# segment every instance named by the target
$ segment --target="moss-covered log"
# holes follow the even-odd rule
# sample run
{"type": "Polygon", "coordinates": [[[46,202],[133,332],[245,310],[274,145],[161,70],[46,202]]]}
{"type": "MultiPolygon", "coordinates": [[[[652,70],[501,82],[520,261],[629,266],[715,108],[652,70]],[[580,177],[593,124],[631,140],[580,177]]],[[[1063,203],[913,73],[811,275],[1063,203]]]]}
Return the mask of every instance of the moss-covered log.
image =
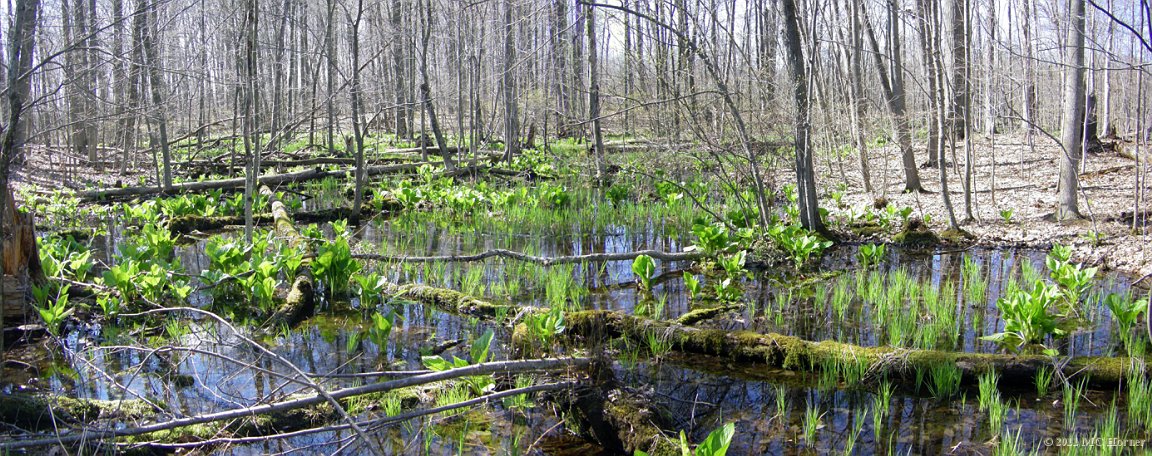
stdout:
{"type": "Polygon", "coordinates": [[[414,301],[437,308],[447,312],[462,315],[493,318],[502,311],[514,309],[510,306],[501,305],[473,297],[453,290],[428,286],[420,284],[392,285],[384,293],[403,299],[414,301]]]}
{"type": "Polygon", "coordinates": [[[681,454],[680,444],[667,437],[664,431],[669,421],[654,405],[660,403],[649,398],[642,398],[631,392],[620,389],[615,389],[608,392],[608,399],[604,405],[604,422],[615,430],[626,454],[633,454],[637,451],[643,451],[653,456],[671,456],[681,454]]]}
{"type": "MultiPolygon", "coordinates": [[[[179,234],[184,234],[196,231],[209,231],[223,229],[229,226],[240,226],[244,224],[244,216],[207,216],[187,215],[174,218],[168,222],[169,231],[179,234]]],[[[322,223],[352,218],[352,208],[333,208],[289,214],[289,219],[299,223],[322,223]]],[[[380,211],[395,211],[401,209],[402,205],[393,198],[387,197],[382,200],[382,204],[371,206],[367,205],[361,210],[360,218],[369,218],[375,215],[380,211]]],[[[275,223],[275,216],[271,213],[265,214],[254,214],[253,220],[255,225],[271,225],[275,223]]]]}
{"type": "Polygon", "coordinates": [[[677,324],[688,326],[692,326],[700,322],[714,318],[728,311],[742,308],[742,306],[736,305],[725,305],[716,307],[695,309],[685,313],[676,320],[677,324]]]}
{"type": "MultiPolygon", "coordinates": [[[[959,368],[966,381],[974,382],[979,374],[988,371],[998,371],[1003,386],[1032,386],[1037,371],[1054,366],[1050,358],[1037,355],[986,354],[884,347],[864,347],[832,341],[815,342],[778,334],[695,328],[671,322],[647,319],[610,311],[596,311],[569,312],[566,316],[569,334],[590,337],[625,337],[642,344],[649,334],[659,334],[672,344],[673,349],[691,353],[729,357],[744,361],[763,363],[770,366],[803,371],[815,370],[841,363],[868,362],[870,374],[883,374],[895,381],[910,381],[916,378],[915,371],[927,371],[946,364],[959,368]]],[[[1091,383],[1103,386],[1120,384],[1131,367],[1143,365],[1142,361],[1121,357],[1075,357],[1062,366],[1063,374],[1070,378],[1088,378],[1091,383]]]]}
{"type": "Polygon", "coordinates": [[[267,186],[262,186],[260,191],[269,201],[274,219],[275,233],[285,239],[292,248],[303,248],[305,252],[304,259],[298,268],[290,289],[284,302],[271,317],[268,322],[269,326],[275,328],[287,326],[293,327],[312,316],[315,311],[315,286],[311,270],[311,260],[315,255],[307,241],[295,228],[292,217],[285,206],[267,186]]]}
{"type": "Polygon", "coordinates": [[[152,406],[141,400],[117,400],[111,401],[80,399],[63,396],[42,396],[17,393],[15,394],[0,394],[0,422],[30,430],[54,430],[60,423],[81,424],[110,419],[127,420],[138,420],[153,416],[157,412],[152,406]]]}
{"type": "MultiPolygon", "coordinates": [[[[1053,367],[1053,361],[1046,356],[1030,355],[990,354],[883,347],[865,347],[833,341],[816,342],[779,334],[695,328],[689,325],[714,316],[729,309],[719,308],[686,313],[677,321],[654,320],[613,311],[597,310],[566,313],[567,335],[599,339],[606,337],[625,337],[642,345],[650,334],[659,334],[672,344],[672,348],[681,352],[726,357],[792,370],[813,371],[838,363],[867,361],[873,374],[883,374],[896,381],[913,381],[917,370],[925,371],[948,363],[960,369],[966,382],[974,382],[980,373],[993,370],[1000,374],[1002,385],[1031,387],[1038,370],[1053,367]]],[[[422,285],[393,286],[392,293],[451,313],[486,318],[502,314],[511,316],[521,312],[538,312],[542,309],[506,306],[479,299],[456,291],[422,285]]],[[[1125,357],[1075,357],[1062,366],[1063,374],[1070,378],[1088,378],[1093,385],[1112,386],[1120,384],[1131,368],[1142,366],[1144,361],[1125,357]]]]}

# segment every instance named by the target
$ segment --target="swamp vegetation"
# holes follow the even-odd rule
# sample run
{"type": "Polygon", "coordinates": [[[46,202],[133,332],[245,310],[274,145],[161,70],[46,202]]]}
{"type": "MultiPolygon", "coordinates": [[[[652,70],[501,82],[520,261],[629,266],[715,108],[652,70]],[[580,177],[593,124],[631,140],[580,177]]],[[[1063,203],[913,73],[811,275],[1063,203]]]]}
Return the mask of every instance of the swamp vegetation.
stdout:
{"type": "Polygon", "coordinates": [[[769,227],[760,226],[748,192],[717,185],[694,166],[671,166],[658,176],[643,175],[642,154],[621,153],[613,184],[592,186],[578,173],[588,158],[567,148],[525,150],[503,173],[454,174],[431,163],[370,179],[359,226],[347,220],[351,183],[333,176],[261,189],[253,205],[256,225],[250,242],[232,225],[211,222],[243,213],[239,199],[223,189],[127,201],[80,202],[83,196],[28,197],[44,226],[38,249],[47,281],[33,287],[35,316],[7,345],[0,419],[9,427],[0,446],[13,453],[56,445],[88,451],[169,452],[195,448],[230,454],[337,450],[390,453],[585,454],[591,452],[734,454],[790,452],[928,454],[955,450],[1002,454],[1040,449],[1052,441],[1081,442],[1086,453],[1130,450],[1152,436],[1152,382],[1145,374],[1147,292],[1130,286],[1131,278],[1080,264],[1058,243],[1048,249],[984,247],[926,240],[885,241],[919,228],[911,209],[837,208],[824,215],[841,243],[799,227],[791,185],[773,193],[769,227]]]}
{"type": "Polygon", "coordinates": [[[1134,454],[1152,445],[1152,382],[1146,362],[1152,342],[1152,244],[1149,240],[1149,98],[1152,4],[1142,1],[920,0],[324,0],[14,0],[0,6],[6,51],[0,78],[0,454],[492,454],[712,456],[755,454],[1134,454]]]}

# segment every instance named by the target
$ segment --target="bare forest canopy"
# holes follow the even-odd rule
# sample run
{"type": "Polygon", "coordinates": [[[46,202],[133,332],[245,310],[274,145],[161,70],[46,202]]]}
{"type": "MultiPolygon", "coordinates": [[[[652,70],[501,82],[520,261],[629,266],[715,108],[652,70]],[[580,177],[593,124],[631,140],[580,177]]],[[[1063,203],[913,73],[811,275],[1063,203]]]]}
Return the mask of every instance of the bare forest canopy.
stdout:
{"type": "MultiPolygon", "coordinates": [[[[40,3],[25,114],[28,143],[66,152],[76,160],[117,169],[151,168],[160,146],[252,132],[264,132],[261,150],[284,148],[287,138],[307,133],[309,143],[343,150],[345,134],[392,132],[404,139],[441,132],[451,143],[523,141],[533,135],[592,137],[593,120],[600,120],[606,133],[637,135],[677,142],[686,140],[735,149],[742,134],[755,141],[793,136],[792,102],[784,8],[776,0],[506,0],[470,2],[450,0],[24,0],[16,3],[40,3]]],[[[812,140],[821,148],[856,147],[899,135],[888,107],[893,97],[902,98],[895,118],[906,118],[914,139],[934,133],[934,102],[941,97],[948,124],[981,132],[1012,131],[1029,124],[1060,135],[1068,52],[1077,46],[1067,40],[1073,0],[894,0],[888,1],[788,0],[795,7],[800,51],[809,74],[805,93],[811,104],[812,140]]],[[[1084,8],[1084,39],[1087,94],[1093,95],[1099,133],[1130,137],[1146,123],[1148,43],[1152,34],[1146,0],[1094,0],[1084,8]]],[[[6,26],[11,26],[14,12],[5,5],[6,26]]]]}

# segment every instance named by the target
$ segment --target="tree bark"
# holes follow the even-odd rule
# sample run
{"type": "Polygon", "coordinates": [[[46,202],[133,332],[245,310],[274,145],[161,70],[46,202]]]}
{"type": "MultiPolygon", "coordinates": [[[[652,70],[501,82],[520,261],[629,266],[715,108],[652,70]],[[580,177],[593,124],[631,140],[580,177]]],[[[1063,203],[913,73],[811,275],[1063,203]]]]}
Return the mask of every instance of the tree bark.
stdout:
{"type": "Polygon", "coordinates": [[[504,58],[502,80],[505,109],[504,115],[505,137],[505,160],[511,162],[512,158],[519,153],[519,120],[516,81],[514,73],[514,67],[516,56],[514,41],[513,12],[513,0],[504,0],[504,21],[503,26],[504,58]]]}
{"type": "Polygon", "coordinates": [[[864,96],[862,86],[861,61],[863,57],[863,50],[861,45],[860,12],[862,5],[858,2],[849,0],[851,12],[850,33],[852,47],[850,65],[850,86],[851,90],[853,134],[855,140],[865,191],[869,193],[873,192],[867,149],[867,144],[863,125],[864,107],[864,96]]]}
{"type": "Polygon", "coordinates": [[[601,124],[600,91],[600,71],[598,59],[598,51],[595,21],[595,8],[585,8],[588,43],[589,85],[589,117],[592,127],[596,171],[595,180],[601,184],[605,174],[605,157],[604,144],[601,124]]]}
{"type": "MultiPolygon", "coordinates": [[[[5,101],[7,105],[7,117],[0,142],[0,217],[0,299],[0,328],[6,327],[7,308],[18,306],[25,314],[24,302],[10,303],[12,297],[4,290],[14,283],[24,287],[30,281],[44,280],[36,245],[32,217],[16,210],[14,197],[9,186],[10,168],[14,160],[21,155],[27,136],[27,121],[24,117],[30,91],[32,63],[40,5],[38,0],[16,0],[13,6],[12,25],[9,32],[5,101]],[[12,281],[7,280],[8,275],[12,277],[12,281]]],[[[3,341],[0,337],[0,353],[4,350],[3,341]]]]}
{"type": "Polygon", "coordinates": [[[801,42],[796,4],[795,0],[781,0],[784,26],[785,57],[787,61],[793,86],[792,90],[796,109],[794,124],[794,140],[799,211],[801,224],[806,229],[822,233],[827,231],[818,210],[814,167],[811,147],[810,130],[811,130],[808,85],[801,42]]]}
{"type": "Polygon", "coordinates": [[[890,77],[880,51],[874,31],[866,17],[863,21],[879,76],[882,91],[892,124],[893,132],[901,152],[902,165],[905,176],[905,192],[918,192],[923,190],[915,160],[915,153],[912,146],[910,128],[906,113],[903,79],[903,60],[900,44],[897,0],[889,0],[887,12],[889,32],[889,58],[892,70],[890,77]]]}
{"type": "Polygon", "coordinates": [[[442,153],[446,169],[451,170],[455,168],[455,161],[446,140],[437,116],[432,98],[429,77],[428,53],[432,28],[432,8],[430,0],[426,0],[424,9],[425,15],[424,27],[422,36],[420,68],[422,80],[420,86],[420,90],[424,106],[437,146],[442,153]]]}
{"type": "Polygon", "coordinates": [[[1078,206],[1078,176],[1079,162],[1083,146],[1085,90],[1084,47],[1084,20],[1085,0],[1068,0],[1068,25],[1065,43],[1065,49],[1064,100],[1062,122],[1062,141],[1063,151],[1060,161],[1057,220],[1068,220],[1081,218],[1078,206]]]}
{"type": "Polygon", "coordinates": [[[154,149],[158,148],[162,159],[162,186],[167,187],[172,187],[172,167],[171,156],[167,138],[167,117],[165,113],[164,100],[165,85],[161,71],[161,63],[158,49],[159,33],[158,0],[154,0],[142,11],[145,16],[145,25],[148,29],[142,36],[142,46],[147,58],[149,83],[152,104],[150,117],[157,127],[158,133],[157,141],[150,146],[154,149]]]}

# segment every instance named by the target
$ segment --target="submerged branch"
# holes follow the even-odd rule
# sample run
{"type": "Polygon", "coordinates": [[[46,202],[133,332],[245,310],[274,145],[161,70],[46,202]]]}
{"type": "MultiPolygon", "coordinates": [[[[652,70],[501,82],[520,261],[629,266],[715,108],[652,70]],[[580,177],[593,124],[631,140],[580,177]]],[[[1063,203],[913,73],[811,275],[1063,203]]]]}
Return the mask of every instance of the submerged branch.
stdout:
{"type": "Polygon", "coordinates": [[[500,257],[518,260],[546,266],[587,262],[632,260],[641,255],[646,255],[655,259],[666,261],[686,261],[693,260],[703,257],[702,253],[696,251],[682,252],[668,252],[653,250],[643,250],[630,252],[608,253],[595,253],[582,255],[553,257],[544,257],[531,255],[504,249],[493,249],[478,254],[468,255],[422,256],[389,255],[381,254],[354,254],[353,258],[365,260],[400,262],[474,262],[496,257],[500,257]]]}

